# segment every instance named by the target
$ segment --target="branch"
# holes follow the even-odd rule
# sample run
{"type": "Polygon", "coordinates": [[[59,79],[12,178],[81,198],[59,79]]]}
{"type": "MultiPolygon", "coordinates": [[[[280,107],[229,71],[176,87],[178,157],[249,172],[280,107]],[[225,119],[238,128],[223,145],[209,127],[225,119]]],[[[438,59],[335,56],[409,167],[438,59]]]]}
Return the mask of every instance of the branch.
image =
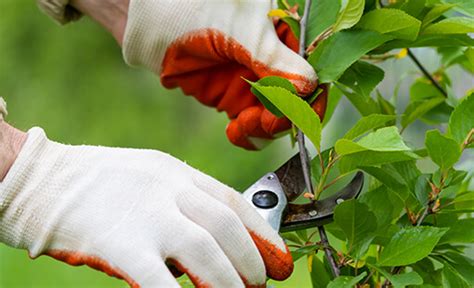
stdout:
{"type": "Polygon", "coordinates": [[[328,261],[331,267],[334,277],[336,277],[340,276],[340,270],[336,262],[331,250],[327,236],[326,232],[325,231],[324,226],[319,226],[318,229],[321,241],[323,245],[325,254],[328,261]]]}
{"type": "MultiPolygon", "coordinates": [[[[307,189],[310,193],[314,195],[313,187],[311,181],[311,173],[309,163],[309,159],[305,145],[304,140],[304,133],[298,128],[297,134],[298,144],[300,153],[300,157],[303,169],[304,177],[307,189]]],[[[299,51],[299,55],[305,58],[306,29],[307,19],[308,19],[311,6],[311,0],[306,0],[302,19],[300,21],[300,28],[299,51]]],[[[329,263],[330,263],[334,276],[336,277],[340,275],[340,271],[333,256],[324,227],[318,227],[322,245],[323,244],[325,253],[329,263]]],[[[318,149],[318,155],[320,152],[318,149]]]]}
{"type": "Polygon", "coordinates": [[[411,59],[422,72],[425,75],[426,79],[427,77],[439,92],[441,92],[443,96],[447,98],[448,96],[447,92],[441,87],[441,86],[432,76],[421,63],[417,58],[411,51],[411,50],[407,48],[408,55],[411,59]]]}
{"type": "MultiPolygon", "coordinates": [[[[314,196],[314,191],[313,186],[311,182],[311,173],[310,169],[308,153],[306,149],[305,143],[304,134],[300,129],[297,129],[297,139],[299,150],[300,158],[303,170],[304,177],[305,183],[309,193],[314,196]]],[[[300,28],[299,51],[299,55],[305,58],[305,42],[306,38],[305,36],[307,21],[311,5],[311,0],[307,0],[305,4],[303,16],[300,21],[300,28]]]]}
{"type": "Polygon", "coordinates": [[[437,200],[430,200],[428,204],[422,215],[421,215],[416,224],[416,226],[420,226],[428,215],[431,213],[432,207],[436,201],[437,200]]]}

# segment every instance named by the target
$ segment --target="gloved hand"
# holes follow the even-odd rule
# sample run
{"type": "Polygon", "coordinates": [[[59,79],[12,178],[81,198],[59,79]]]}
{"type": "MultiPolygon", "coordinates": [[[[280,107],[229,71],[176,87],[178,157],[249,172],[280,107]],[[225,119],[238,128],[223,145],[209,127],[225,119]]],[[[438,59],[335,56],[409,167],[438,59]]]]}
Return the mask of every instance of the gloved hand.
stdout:
{"type": "MultiPolygon", "coordinates": [[[[161,76],[162,84],[168,88],[181,87],[185,94],[194,96],[202,103],[226,112],[231,120],[227,130],[227,136],[234,144],[250,149],[257,149],[255,138],[273,139],[275,134],[290,128],[290,122],[284,118],[279,119],[264,108],[250,91],[250,87],[241,77],[254,81],[269,75],[285,77],[291,81],[303,97],[314,91],[317,84],[317,77],[312,67],[293,50],[298,50],[298,42],[286,24],[279,23],[277,30],[279,35],[290,47],[285,46],[279,39],[272,21],[267,15],[272,8],[272,1],[268,0],[241,1],[225,0],[221,1],[199,0],[190,1],[178,0],[157,0],[151,1],[131,0],[123,45],[124,56],[128,64],[147,67],[161,76]]],[[[326,98],[322,97],[313,105],[322,118],[326,104],[326,98]]]]}
{"type": "Polygon", "coordinates": [[[32,258],[45,254],[73,265],[85,264],[127,281],[131,287],[180,287],[166,265],[166,260],[182,271],[187,273],[197,287],[263,287],[266,280],[265,274],[274,279],[284,279],[291,274],[293,267],[291,255],[279,235],[235,191],[168,155],[157,151],[84,146],[69,146],[49,141],[41,129],[34,128],[28,132],[28,137],[18,157],[0,187],[0,241],[17,248],[27,249],[32,258]]]}

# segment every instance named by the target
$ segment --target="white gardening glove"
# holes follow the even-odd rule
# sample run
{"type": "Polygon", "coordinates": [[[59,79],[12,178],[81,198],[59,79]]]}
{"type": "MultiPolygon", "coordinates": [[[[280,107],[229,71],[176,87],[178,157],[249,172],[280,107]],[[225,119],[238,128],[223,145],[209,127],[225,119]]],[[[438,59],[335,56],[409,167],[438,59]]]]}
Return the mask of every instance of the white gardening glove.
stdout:
{"type": "MultiPolygon", "coordinates": [[[[226,112],[231,120],[226,131],[228,138],[233,144],[249,149],[257,149],[262,147],[260,139],[272,139],[291,127],[291,123],[285,118],[278,118],[265,108],[251,92],[250,87],[242,78],[254,81],[266,76],[279,76],[290,80],[303,97],[316,89],[317,79],[314,69],[292,49],[298,50],[298,41],[291,31],[279,25],[278,36],[272,19],[267,14],[274,7],[271,0],[131,0],[128,13],[128,20],[123,41],[123,53],[127,64],[145,67],[160,75],[162,84],[168,88],[180,87],[185,94],[194,96],[202,103],[226,112]]],[[[322,103],[314,108],[322,118],[326,102],[322,103]]]]}
{"type": "MultiPolygon", "coordinates": [[[[295,52],[299,49],[299,41],[285,22],[277,21],[268,16],[270,10],[276,8],[275,1],[263,0],[129,0],[102,0],[111,3],[111,7],[120,2],[119,10],[129,6],[127,20],[110,23],[106,26],[123,46],[123,55],[128,64],[147,68],[160,76],[162,84],[168,88],[180,87],[185,94],[194,96],[197,100],[204,104],[226,112],[231,121],[226,130],[227,137],[234,144],[251,150],[260,149],[270,140],[285,134],[291,127],[291,122],[285,117],[278,118],[263,106],[250,90],[250,85],[243,78],[254,81],[266,76],[280,76],[288,79],[294,84],[300,96],[304,97],[312,94],[317,85],[317,79],[314,69],[295,52]]],[[[77,11],[69,5],[70,0],[37,0],[41,8],[59,22],[63,23],[77,18],[77,11]]],[[[104,13],[97,13],[87,8],[93,5],[94,0],[78,0],[72,3],[82,2],[82,8],[90,14],[100,23],[108,22],[108,17],[102,18],[104,13]]],[[[322,93],[311,106],[323,120],[326,107],[327,93],[322,93]]]]}
{"type": "Polygon", "coordinates": [[[0,186],[0,240],[13,247],[27,249],[32,258],[45,254],[73,265],[85,264],[127,281],[131,287],[180,287],[167,267],[165,260],[189,275],[196,287],[265,287],[266,274],[273,278],[284,279],[290,275],[293,267],[291,255],[280,237],[247,203],[241,196],[232,189],[209,177],[167,154],[156,151],[85,146],[68,146],[48,140],[41,129],[33,128],[28,133],[28,138],[16,161],[0,186]]]}

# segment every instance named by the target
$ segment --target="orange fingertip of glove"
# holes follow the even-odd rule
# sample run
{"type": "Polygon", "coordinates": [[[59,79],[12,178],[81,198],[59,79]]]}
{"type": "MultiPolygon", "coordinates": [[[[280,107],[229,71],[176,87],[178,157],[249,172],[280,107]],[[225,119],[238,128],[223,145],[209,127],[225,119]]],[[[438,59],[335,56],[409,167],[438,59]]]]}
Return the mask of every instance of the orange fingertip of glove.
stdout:
{"type": "Polygon", "coordinates": [[[272,136],[262,129],[261,122],[261,116],[265,109],[260,105],[246,108],[239,114],[237,118],[231,120],[231,121],[227,127],[226,132],[228,138],[233,144],[244,148],[248,150],[258,150],[258,147],[248,139],[251,137],[266,139],[272,139],[272,136]]]}
{"type": "Polygon", "coordinates": [[[289,250],[285,245],[286,250],[284,251],[280,249],[274,244],[265,239],[260,236],[255,232],[249,230],[249,233],[257,247],[260,253],[265,264],[266,272],[268,277],[275,280],[282,281],[288,278],[292,273],[294,269],[293,259],[289,250]]]}
{"type": "Polygon", "coordinates": [[[96,270],[101,271],[112,277],[125,280],[129,284],[131,288],[140,288],[140,286],[130,277],[124,272],[117,268],[113,267],[106,261],[96,256],[86,255],[78,252],[74,252],[58,250],[49,250],[44,254],[62,262],[66,263],[73,266],[77,266],[86,265],[96,270]]]}

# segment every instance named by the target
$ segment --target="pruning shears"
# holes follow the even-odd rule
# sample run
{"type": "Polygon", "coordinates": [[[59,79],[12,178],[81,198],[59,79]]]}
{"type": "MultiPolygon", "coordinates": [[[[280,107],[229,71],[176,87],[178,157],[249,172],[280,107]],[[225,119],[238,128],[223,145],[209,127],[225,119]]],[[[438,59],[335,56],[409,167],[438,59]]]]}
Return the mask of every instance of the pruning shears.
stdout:
{"type": "Polygon", "coordinates": [[[344,201],[358,197],[362,189],[364,182],[364,176],[362,172],[358,172],[347,186],[329,197],[314,203],[302,204],[297,204],[291,203],[303,193],[306,188],[302,165],[298,154],[290,159],[274,172],[268,173],[261,178],[247,189],[242,195],[276,231],[284,232],[291,231],[313,227],[322,226],[331,222],[336,206],[344,201]]]}

